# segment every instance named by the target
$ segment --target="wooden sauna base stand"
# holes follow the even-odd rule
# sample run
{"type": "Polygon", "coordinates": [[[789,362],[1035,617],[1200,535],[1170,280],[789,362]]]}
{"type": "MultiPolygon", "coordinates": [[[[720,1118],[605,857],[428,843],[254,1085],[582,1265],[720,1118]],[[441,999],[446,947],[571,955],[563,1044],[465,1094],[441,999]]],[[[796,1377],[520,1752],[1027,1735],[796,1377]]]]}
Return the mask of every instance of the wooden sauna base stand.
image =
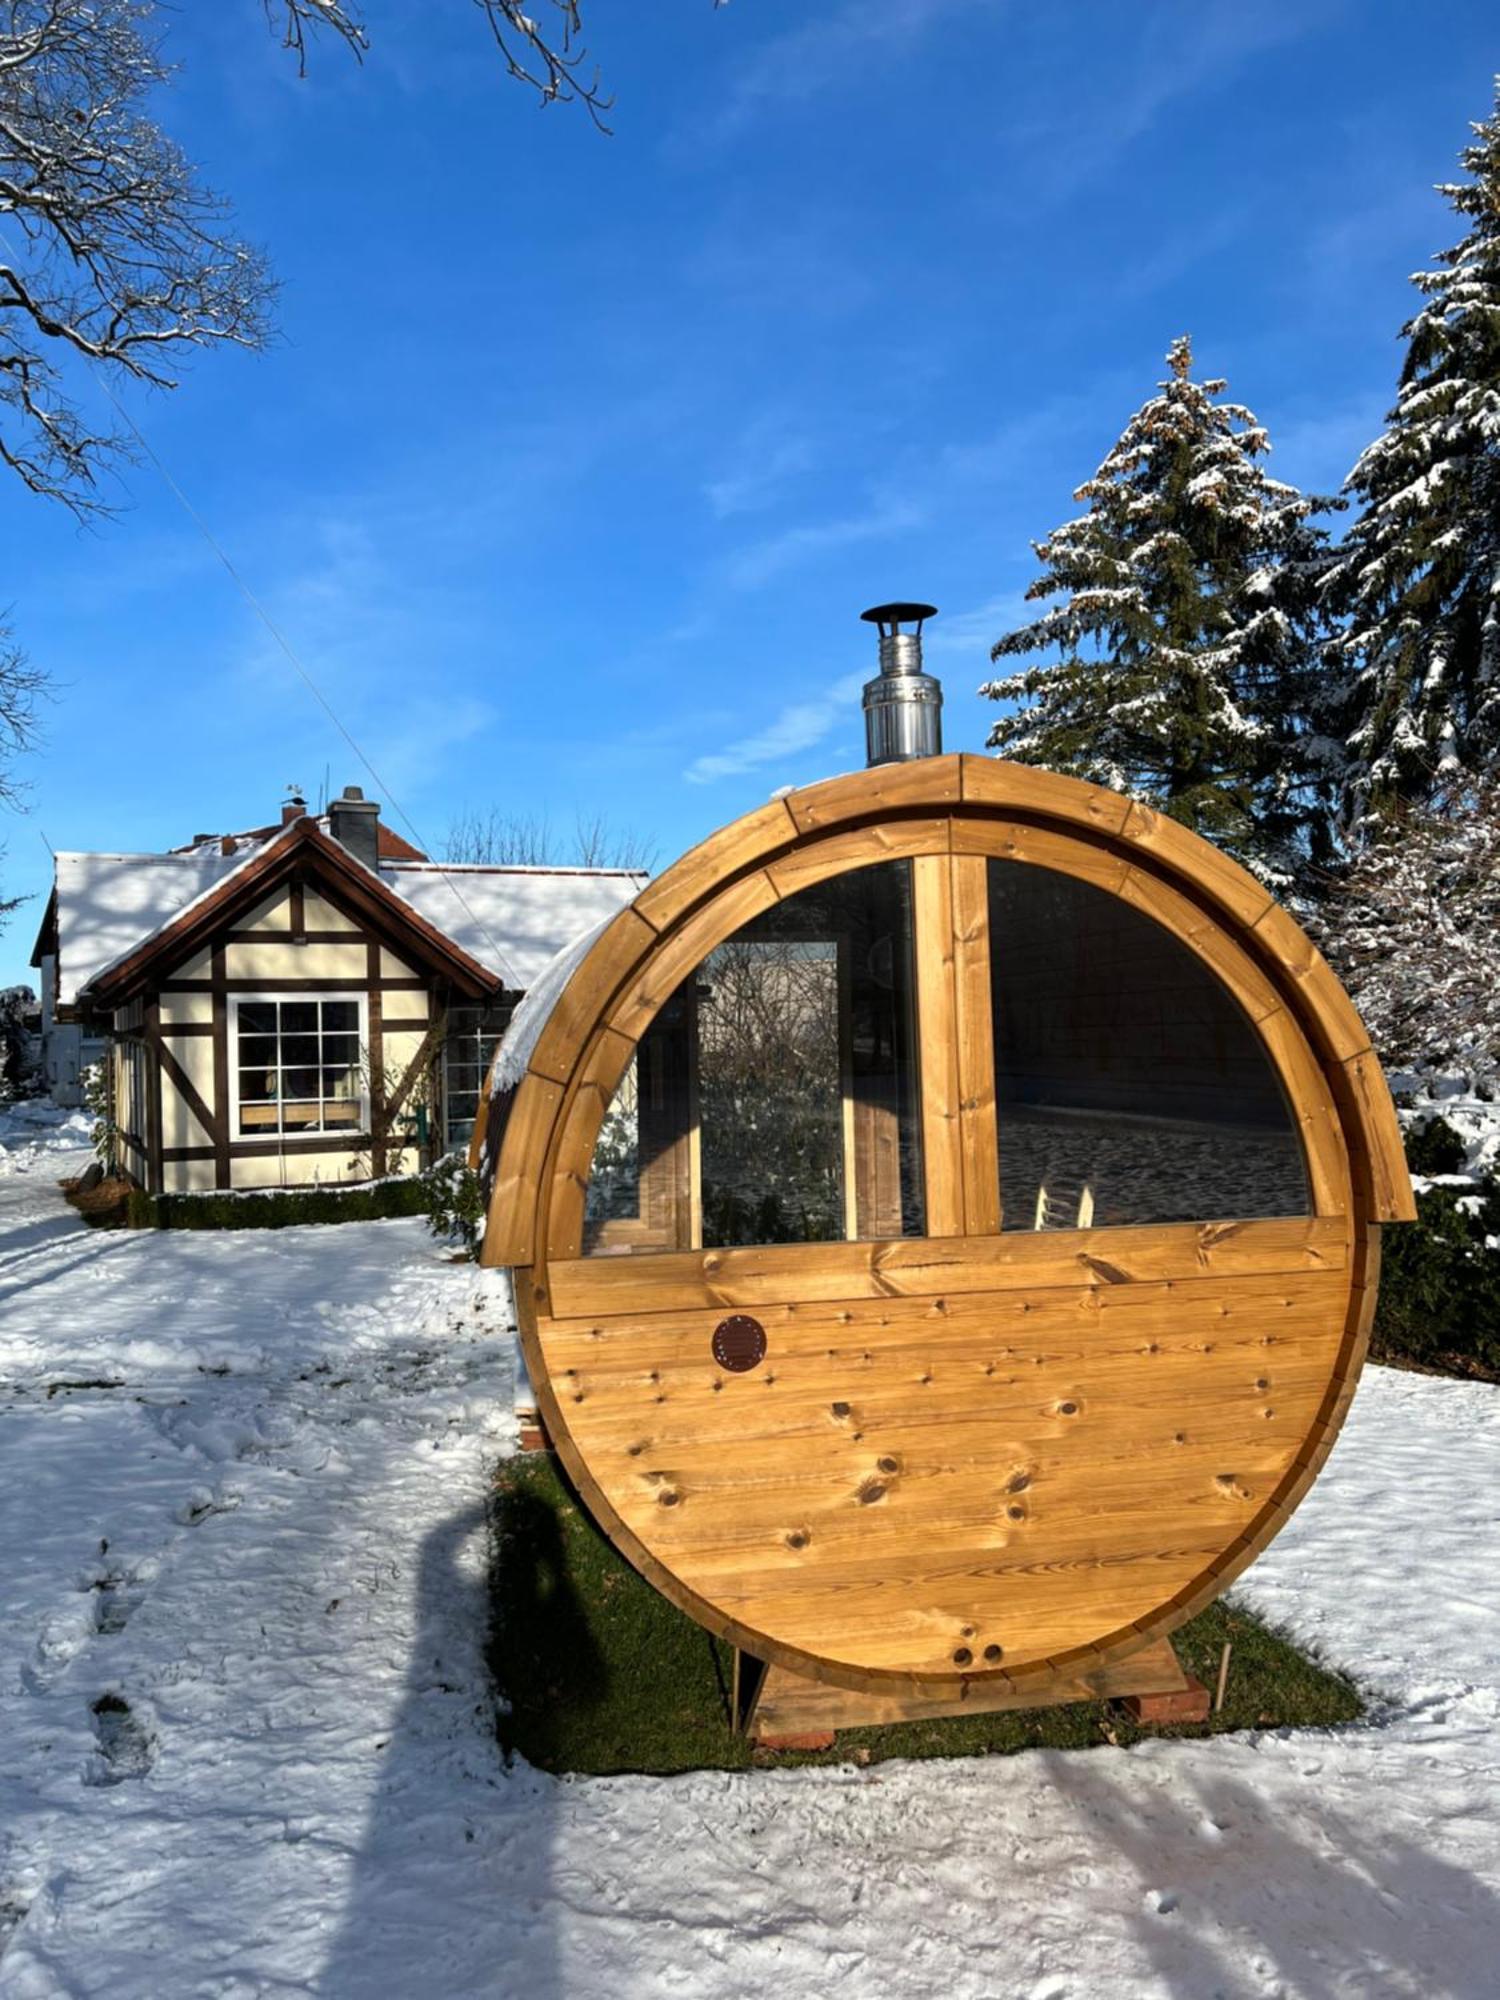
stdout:
{"type": "Polygon", "coordinates": [[[820,1750],[832,1747],[838,1731],[1112,1699],[1121,1701],[1134,1721],[1149,1724],[1201,1722],[1208,1719],[1211,1698],[1203,1684],[1183,1670],[1168,1639],[1143,1648],[1117,1665],[1061,1685],[1046,1699],[1010,1692],[987,1693],[975,1686],[965,1699],[869,1695],[832,1686],[735,1652],[733,1694],[738,1727],[757,1747],[772,1750],[820,1750]]]}
{"type": "Polygon", "coordinates": [[[518,1450],[522,1453],[546,1453],[552,1451],[552,1442],[539,1412],[533,1409],[518,1409],[517,1414],[519,1430],[518,1450]]]}

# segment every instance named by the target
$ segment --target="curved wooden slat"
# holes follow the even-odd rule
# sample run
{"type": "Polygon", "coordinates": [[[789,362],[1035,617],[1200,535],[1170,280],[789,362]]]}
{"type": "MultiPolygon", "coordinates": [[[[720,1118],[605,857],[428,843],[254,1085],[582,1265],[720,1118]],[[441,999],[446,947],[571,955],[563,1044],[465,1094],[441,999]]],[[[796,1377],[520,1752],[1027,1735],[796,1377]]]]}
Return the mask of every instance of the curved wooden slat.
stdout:
{"type": "Polygon", "coordinates": [[[960,757],[956,754],[884,765],[816,783],[787,794],[785,803],[801,835],[825,834],[851,820],[956,806],[961,798],[960,757]]]}
{"type": "Polygon", "coordinates": [[[1113,836],[1121,833],[1133,802],[1124,794],[1016,762],[964,753],[960,755],[962,797],[965,807],[989,808],[1005,814],[1035,812],[1083,831],[1113,836]]]}
{"type": "Polygon", "coordinates": [[[656,931],[664,931],[743,869],[764,864],[768,858],[796,841],[800,833],[783,796],[737,819],[693,848],[642,890],[633,907],[656,931]]]}

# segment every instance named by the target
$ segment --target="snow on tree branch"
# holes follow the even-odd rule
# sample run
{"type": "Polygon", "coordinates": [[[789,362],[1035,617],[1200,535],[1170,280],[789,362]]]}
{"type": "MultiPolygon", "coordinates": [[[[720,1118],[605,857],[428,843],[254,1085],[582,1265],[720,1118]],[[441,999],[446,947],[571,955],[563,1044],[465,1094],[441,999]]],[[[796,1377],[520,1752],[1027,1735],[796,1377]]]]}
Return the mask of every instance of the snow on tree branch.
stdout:
{"type": "MultiPolygon", "coordinates": [[[[582,23],[579,0],[541,0],[550,29],[514,0],[473,0],[487,22],[509,76],[535,89],[542,103],[580,102],[598,128],[607,130],[604,119],[613,102],[603,91],[597,70],[591,70],[586,49],[581,45],[582,23]]],[[[361,57],[370,43],[362,20],[338,0],[263,0],[268,17],[282,19],[285,46],[295,52],[300,70],[305,72],[307,32],[327,29],[361,57]]]]}
{"type": "Polygon", "coordinates": [[[1492,778],[1474,787],[1449,786],[1434,805],[1395,807],[1380,833],[1333,886],[1314,922],[1324,949],[1349,989],[1385,1065],[1465,1069],[1483,1089],[1500,1086],[1500,781],[1492,778]]]}
{"type": "Polygon", "coordinates": [[[253,348],[264,343],[271,286],[262,258],[229,232],[227,206],[200,182],[191,163],[146,113],[149,96],[172,72],[143,31],[153,9],[139,0],[0,0],[0,459],[33,491],[61,500],[81,514],[99,510],[98,477],[108,463],[130,453],[128,437],[93,425],[79,404],[79,369],[92,364],[104,375],[175,387],[175,362],[185,349],[222,344],[253,348]]]}
{"type": "Polygon", "coordinates": [[[1076,490],[1085,511],[1034,545],[1041,568],[1026,595],[1047,608],[995,644],[992,657],[1025,662],[979,691],[1006,706],[988,741],[1002,754],[1134,793],[1222,844],[1278,884],[1293,874],[1315,839],[1323,759],[1312,722],[1320,636],[1316,585],[1326,559],[1324,534],[1311,517],[1330,504],[1268,477],[1261,464],[1270,440],[1248,409],[1222,400],[1223,380],[1193,380],[1191,343],[1183,336],[1168,352],[1169,377],[1130,421],[1096,473],[1076,490]]]}
{"type": "Polygon", "coordinates": [[[1494,116],[1474,126],[1474,141],[1460,156],[1471,180],[1437,190],[1471,226],[1461,242],[1411,279],[1424,303],[1401,331],[1409,344],[1397,399],[1384,432],[1363,453],[1346,483],[1360,510],[1326,583],[1330,610],[1347,625],[1328,647],[1334,718],[1343,743],[1340,816],[1356,841],[1404,800],[1422,800],[1451,787],[1456,776],[1500,769],[1500,83],[1497,79],[1494,116]]]}

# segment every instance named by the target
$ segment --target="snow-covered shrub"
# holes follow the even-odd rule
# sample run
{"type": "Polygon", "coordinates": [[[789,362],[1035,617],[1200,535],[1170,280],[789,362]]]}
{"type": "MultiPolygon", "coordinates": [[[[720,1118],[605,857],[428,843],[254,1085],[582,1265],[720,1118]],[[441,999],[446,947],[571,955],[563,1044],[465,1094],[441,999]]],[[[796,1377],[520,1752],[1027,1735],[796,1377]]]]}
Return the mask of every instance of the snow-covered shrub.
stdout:
{"type": "Polygon", "coordinates": [[[107,1175],[116,1171],[118,1131],[115,1121],[109,1061],[89,1063],[83,1070],[81,1081],[84,1108],[94,1117],[89,1140],[107,1175]]]}
{"type": "Polygon", "coordinates": [[[440,1240],[459,1243],[472,1255],[476,1253],[479,1236],[483,1225],[485,1204],[480,1176],[470,1169],[462,1154],[449,1153],[423,1174],[420,1181],[425,1192],[424,1206],[431,1233],[440,1240]]]}
{"type": "Polygon", "coordinates": [[[1500,779],[1449,789],[1434,807],[1399,810],[1384,832],[1359,856],[1329,894],[1315,920],[1320,942],[1353,998],[1387,1069],[1466,1071],[1474,1091],[1486,1098],[1500,1097],[1500,779]]]}
{"type": "Polygon", "coordinates": [[[0,1103],[11,1102],[38,1095],[42,1088],[41,1053],[38,1004],[35,993],[25,984],[0,990],[0,1103]]]}
{"type": "Polygon", "coordinates": [[[1417,1223],[1384,1231],[1380,1292],[1372,1343],[1375,1358],[1412,1361],[1452,1373],[1481,1373],[1500,1379],[1500,1259],[1492,1246],[1500,1241],[1500,1181],[1490,1177],[1476,1189],[1462,1180],[1450,1185],[1444,1179],[1419,1189],[1417,1223]]]}

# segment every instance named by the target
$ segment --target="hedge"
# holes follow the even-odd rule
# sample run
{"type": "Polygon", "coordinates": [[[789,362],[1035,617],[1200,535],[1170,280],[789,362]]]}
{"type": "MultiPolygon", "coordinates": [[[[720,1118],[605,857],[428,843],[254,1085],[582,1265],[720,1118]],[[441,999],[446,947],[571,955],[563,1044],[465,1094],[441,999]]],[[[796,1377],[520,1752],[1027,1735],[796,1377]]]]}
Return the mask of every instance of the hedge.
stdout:
{"type": "Polygon", "coordinates": [[[1462,1174],[1465,1152],[1462,1140],[1442,1119],[1435,1119],[1419,1132],[1406,1134],[1408,1161],[1414,1175],[1430,1178],[1417,1197],[1418,1221],[1383,1230],[1381,1282],[1370,1351],[1375,1358],[1410,1362],[1448,1372],[1500,1377],[1500,1252],[1488,1246],[1500,1236],[1500,1180],[1462,1174]]]}
{"type": "Polygon", "coordinates": [[[133,1187],[128,1198],[128,1222],[131,1227],[181,1229],[270,1229],[311,1224],[329,1224],[429,1214],[433,1195],[425,1177],[403,1177],[349,1185],[315,1185],[250,1192],[175,1193],[152,1194],[133,1187]]]}

